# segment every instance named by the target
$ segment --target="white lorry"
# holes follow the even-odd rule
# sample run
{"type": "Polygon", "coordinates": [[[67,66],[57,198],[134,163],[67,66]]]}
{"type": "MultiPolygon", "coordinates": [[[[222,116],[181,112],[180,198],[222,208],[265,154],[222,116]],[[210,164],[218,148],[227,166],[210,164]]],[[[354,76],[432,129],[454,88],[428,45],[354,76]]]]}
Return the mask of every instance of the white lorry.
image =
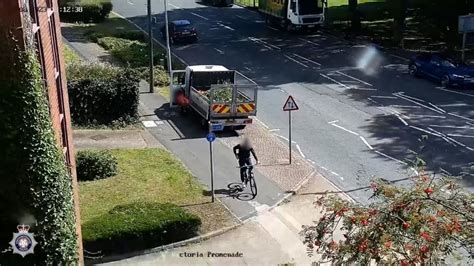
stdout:
{"type": "Polygon", "coordinates": [[[177,96],[180,92],[187,100],[188,106],[198,114],[201,118],[201,125],[206,127],[210,126],[213,131],[220,131],[227,127],[242,128],[253,122],[251,116],[255,116],[257,111],[257,96],[258,88],[257,84],[236,71],[227,69],[223,66],[217,65],[195,65],[186,67],[186,70],[182,70],[172,71],[172,79],[170,87],[171,91],[171,106],[177,106],[177,96]]]}

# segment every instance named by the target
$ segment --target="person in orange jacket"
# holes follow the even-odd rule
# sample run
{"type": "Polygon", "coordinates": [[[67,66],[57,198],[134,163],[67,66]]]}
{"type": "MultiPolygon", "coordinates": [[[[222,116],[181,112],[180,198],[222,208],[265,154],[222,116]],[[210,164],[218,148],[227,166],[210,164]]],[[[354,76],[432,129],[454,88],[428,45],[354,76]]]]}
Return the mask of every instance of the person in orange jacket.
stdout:
{"type": "Polygon", "coordinates": [[[180,106],[182,112],[185,113],[189,105],[189,100],[185,95],[185,93],[183,89],[182,89],[178,91],[176,95],[176,101],[178,106],[180,106]]]}

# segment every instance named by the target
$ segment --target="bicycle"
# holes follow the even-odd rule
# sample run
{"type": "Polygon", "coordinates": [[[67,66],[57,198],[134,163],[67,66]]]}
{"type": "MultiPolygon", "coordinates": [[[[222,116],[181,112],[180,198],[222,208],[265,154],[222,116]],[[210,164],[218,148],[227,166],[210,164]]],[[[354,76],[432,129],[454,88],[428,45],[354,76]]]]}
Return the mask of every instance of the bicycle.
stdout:
{"type": "Polygon", "coordinates": [[[248,165],[240,166],[236,167],[240,169],[242,168],[246,168],[249,170],[244,172],[244,180],[245,184],[249,184],[253,196],[254,198],[257,194],[257,187],[254,176],[252,167],[256,165],[257,164],[252,164],[254,165],[248,165]],[[248,171],[248,175],[247,173],[248,171]]]}

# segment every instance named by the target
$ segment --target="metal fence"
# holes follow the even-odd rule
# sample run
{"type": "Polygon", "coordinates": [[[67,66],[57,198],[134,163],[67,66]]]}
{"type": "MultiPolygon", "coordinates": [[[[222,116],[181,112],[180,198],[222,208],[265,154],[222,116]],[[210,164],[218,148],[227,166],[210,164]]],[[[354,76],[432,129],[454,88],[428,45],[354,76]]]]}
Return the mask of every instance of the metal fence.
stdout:
{"type": "Polygon", "coordinates": [[[241,6],[254,7],[258,7],[258,0],[234,0],[234,4],[241,5],[241,6]]]}

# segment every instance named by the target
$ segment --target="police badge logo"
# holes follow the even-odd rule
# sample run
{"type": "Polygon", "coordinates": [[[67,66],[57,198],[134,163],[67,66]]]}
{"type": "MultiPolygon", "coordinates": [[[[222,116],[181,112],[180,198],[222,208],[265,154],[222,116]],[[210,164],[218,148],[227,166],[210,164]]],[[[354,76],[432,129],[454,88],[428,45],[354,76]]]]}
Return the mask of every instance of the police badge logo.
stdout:
{"type": "Polygon", "coordinates": [[[14,254],[18,254],[24,257],[29,254],[33,254],[34,252],[34,248],[37,244],[37,243],[34,238],[33,233],[28,232],[30,228],[28,225],[17,225],[18,233],[13,233],[13,239],[8,243],[12,246],[14,254]]]}

